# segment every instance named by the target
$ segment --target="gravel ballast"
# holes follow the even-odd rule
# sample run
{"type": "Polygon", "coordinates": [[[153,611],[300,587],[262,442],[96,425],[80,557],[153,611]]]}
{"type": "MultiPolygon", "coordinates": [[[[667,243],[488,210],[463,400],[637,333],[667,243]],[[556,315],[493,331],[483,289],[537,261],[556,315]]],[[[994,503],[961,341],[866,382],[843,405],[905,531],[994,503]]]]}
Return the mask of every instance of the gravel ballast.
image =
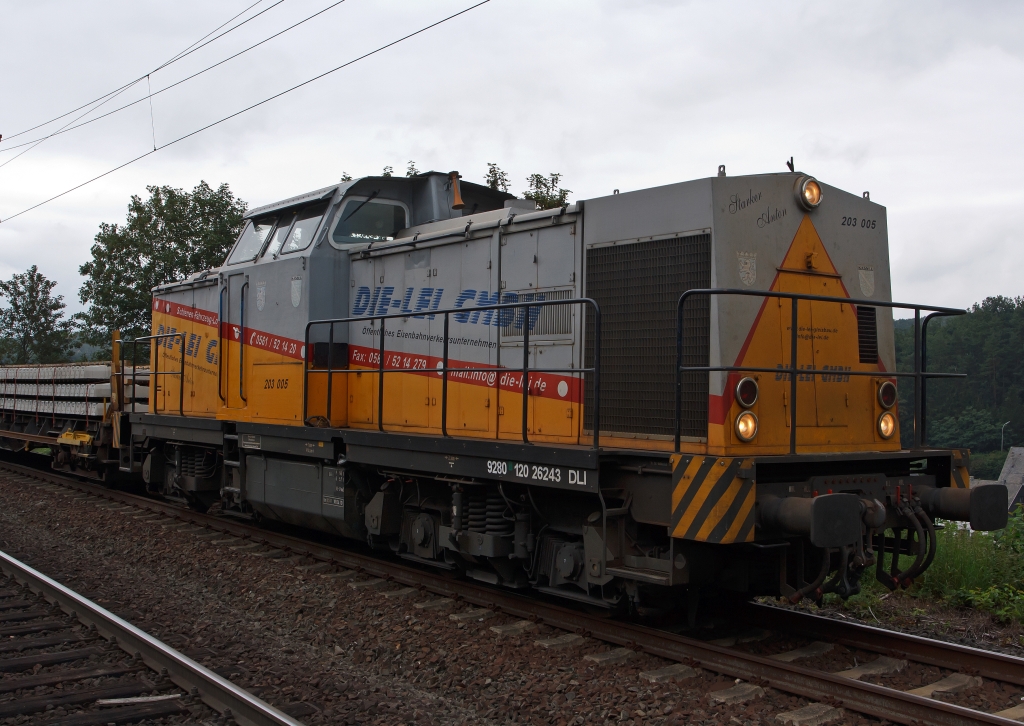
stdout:
{"type": "MultiPolygon", "coordinates": [[[[503,614],[482,613],[460,621],[451,617],[472,608],[456,601],[426,608],[415,607],[439,599],[426,591],[388,597],[403,588],[390,582],[357,589],[350,587],[368,577],[323,570],[308,559],[258,556],[268,548],[234,549],[245,541],[225,535],[215,537],[199,528],[171,525],[171,521],[12,474],[0,472],[0,547],[180,650],[210,649],[199,661],[308,724],[448,724],[475,723],[600,724],[736,724],[746,726],[774,723],[777,715],[807,706],[809,702],[768,688],[750,702],[719,704],[710,696],[737,684],[734,680],[700,670],[686,681],[652,682],[639,676],[672,664],[642,653],[607,663],[583,658],[612,650],[613,646],[587,638],[561,648],[543,648],[534,642],[566,634],[546,626],[520,630],[499,628],[518,621],[503,614]]],[[[872,723],[849,712],[840,723],[872,723]]]]}

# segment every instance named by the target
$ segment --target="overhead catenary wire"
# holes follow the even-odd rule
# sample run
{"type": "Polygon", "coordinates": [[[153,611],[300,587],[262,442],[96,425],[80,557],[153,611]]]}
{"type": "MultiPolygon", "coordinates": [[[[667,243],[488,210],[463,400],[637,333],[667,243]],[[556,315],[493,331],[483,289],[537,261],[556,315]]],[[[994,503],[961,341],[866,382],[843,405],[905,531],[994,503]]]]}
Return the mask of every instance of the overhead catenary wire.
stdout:
{"type": "Polygon", "coordinates": [[[152,101],[152,92],[149,75],[147,77],[147,87],[149,91],[148,97],[149,99],[149,107],[151,119],[151,126],[153,145],[154,151],[157,147],[155,132],[155,119],[152,101]]]}
{"type": "Polygon", "coordinates": [[[133,86],[128,86],[121,89],[116,93],[102,101],[70,121],[56,131],[29,143],[27,148],[0,164],[0,168],[4,167],[26,154],[50,138],[65,130],[77,121],[83,118],[104,105],[133,86]]]}
{"type": "Polygon", "coordinates": [[[172,140],[58,194],[24,209],[3,219],[4,223],[75,191],[149,156],[256,108],[365,59],[467,13],[490,2],[490,0],[482,0],[475,4],[408,34],[293,86],[258,102],[172,140]]]}
{"type": "MultiPolygon", "coordinates": [[[[37,140],[28,147],[11,158],[0,164],[0,168],[3,168],[34,149],[50,138],[60,133],[76,122],[87,116],[96,110],[123,93],[136,84],[133,83],[128,86],[124,87],[115,93],[65,124],[56,131],[49,134],[37,140]]],[[[285,0],[278,0],[278,2],[243,22],[208,41],[183,53],[179,53],[176,59],[180,59],[206,45],[256,17],[284,1],[285,0]]],[[[165,67],[173,60],[166,63],[160,67],[165,67]]],[[[145,76],[148,82],[149,76],[145,76]]]]}
{"type": "MultiPolygon", "coordinates": [[[[155,72],[179,60],[194,51],[199,49],[201,43],[230,23],[264,1],[265,0],[257,0],[231,18],[190,45],[167,61],[166,61],[151,72],[155,72]]],[[[261,15],[284,0],[280,0],[280,2],[274,4],[260,12],[226,32],[225,34],[231,32],[239,27],[261,15]]],[[[213,38],[210,42],[217,39],[213,38]]]]}
{"type": "MultiPolygon", "coordinates": [[[[152,98],[187,82],[236,58],[278,37],[311,20],[345,2],[347,0],[335,0],[337,1],[297,22],[209,66],[154,92],[150,91],[147,95],[103,114],[74,125],[65,127],[42,138],[48,138],[70,132],[105,118],[143,102],[149,99],[152,109],[152,98]]],[[[4,148],[0,146],[0,152],[12,150],[36,143],[37,139],[4,148]]],[[[0,167],[4,166],[8,162],[4,162],[0,167]]]]}
{"type": "Polygon", "coordinates": [[[0,137],[9,140],[48,125],[88,107],[101,102],[141,82],[148,75],[164,68],[237,29],[285,1],[279,0],[263,10],[203,44],[205,39],[264,1],[265,0],[257,0],[237,14],[148,73],[141,76],[130,82],[76,108],[36,125],[5,137],[0,137]]]}

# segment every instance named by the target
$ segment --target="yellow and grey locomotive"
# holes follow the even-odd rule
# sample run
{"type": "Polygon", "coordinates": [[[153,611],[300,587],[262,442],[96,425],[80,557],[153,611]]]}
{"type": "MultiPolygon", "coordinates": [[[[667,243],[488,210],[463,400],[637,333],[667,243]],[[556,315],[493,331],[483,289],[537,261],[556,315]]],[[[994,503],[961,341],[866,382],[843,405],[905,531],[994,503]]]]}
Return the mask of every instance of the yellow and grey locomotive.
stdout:
{"type": "Polygon", "coordinates": [[[928,317],[963,311],[892,303],[885,208],[799,173],[730,177],[715,177],[581,201],[551,210],[459,179],[458,173],[357,179],[255,209],[223,266],[154,290],[149,401],[133,412],[132,393],[120,390],[132,372],[115,361],[114,400],[106,415],[119,471],[141,475],[151,491],[245,516],[278,520],[355,539],[410,560],[511,587],[531,588],[601,606],[700,589],[818,599],[825,592],[852,595],[869,565],[888,587],[904,586],[926,569],[935,553],[934,518],[963,521],[985,531],[1006,525],[1006,487],[969,488],[969,452],[926,447],[920,406],[914,417],[914,447],[901,449],[895,380],[904,375],[921,402],[929,373],[896,371],[892,309],[908,308],[917,316],[918,348],[928,317]]]}

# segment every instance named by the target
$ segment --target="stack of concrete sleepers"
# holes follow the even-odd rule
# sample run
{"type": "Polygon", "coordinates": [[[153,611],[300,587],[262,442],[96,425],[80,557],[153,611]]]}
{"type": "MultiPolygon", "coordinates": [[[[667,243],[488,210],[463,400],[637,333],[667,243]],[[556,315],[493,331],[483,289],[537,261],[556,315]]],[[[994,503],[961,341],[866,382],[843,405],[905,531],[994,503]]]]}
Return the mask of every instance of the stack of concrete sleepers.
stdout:
{"type": "MultiPolygon", "coordinates": [[[[6,414],[44,414],[48,416],[93,418],[104,416],[111,399],[111,364],[102,362],[48,365],[0,367],[0,409],[6,414]]],[[[137,371],[134,391],[137,402],[148,403],[148,372],[137,371]]],[[[133,388],[130,371],[125,382],[125,397],[130,398],[133,388]]]]}

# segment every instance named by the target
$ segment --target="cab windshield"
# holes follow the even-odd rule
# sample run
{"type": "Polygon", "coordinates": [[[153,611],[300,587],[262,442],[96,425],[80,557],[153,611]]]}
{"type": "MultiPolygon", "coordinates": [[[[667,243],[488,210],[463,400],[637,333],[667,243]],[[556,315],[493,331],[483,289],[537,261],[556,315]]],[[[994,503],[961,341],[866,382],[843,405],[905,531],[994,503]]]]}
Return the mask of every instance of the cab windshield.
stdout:
{"type": "Polygon", "coordinates": [[[349,199],[340,212],[332,233],[331,239],[336,244],[345,244],[392,240],[400,230],[408,226],[405,209],[398,204],[384,200],[367,200],[349,199]]]}
{"type": "Polygon", "coordinates": [[[290,213],[282,217],[272,233],[266,250],[263,255],[264,259],[277,255],[292,226],[295,215],[290,213]]]}
{"type": "Polygon", "coordinates": [[[250,220],[247,224],[234,249],[228,259],[226,264],[231,265],[253,260],[258,255],[271,231],[277,221],[277,217],[266,217],[256,220],[250,220]]]}
{"type": "Polygon", "coordinates": [[[328,205],[324,204],[311,207],[299,211],[282,246],[279,242],[280,254],[284,254],[304,250],[311,244],[328,205]]]}

